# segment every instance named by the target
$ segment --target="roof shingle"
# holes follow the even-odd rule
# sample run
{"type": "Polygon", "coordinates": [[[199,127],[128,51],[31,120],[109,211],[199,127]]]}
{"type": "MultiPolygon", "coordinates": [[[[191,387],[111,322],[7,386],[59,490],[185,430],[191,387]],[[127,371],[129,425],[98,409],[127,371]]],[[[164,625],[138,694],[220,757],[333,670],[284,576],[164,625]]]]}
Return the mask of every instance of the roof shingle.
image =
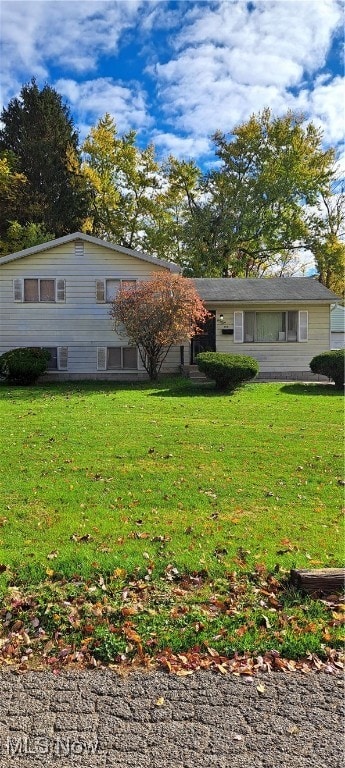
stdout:
{"type": "Polygon", "coordinates": [[[213,301],[257,303],[268,302],[289,301],[293,302],[322,301],[332,303],[338,298],[335,294],[313,278],[293,277],[286,277],[282,278],[194,278],[193,282],[201,298],[208,302],[213,301]]]}

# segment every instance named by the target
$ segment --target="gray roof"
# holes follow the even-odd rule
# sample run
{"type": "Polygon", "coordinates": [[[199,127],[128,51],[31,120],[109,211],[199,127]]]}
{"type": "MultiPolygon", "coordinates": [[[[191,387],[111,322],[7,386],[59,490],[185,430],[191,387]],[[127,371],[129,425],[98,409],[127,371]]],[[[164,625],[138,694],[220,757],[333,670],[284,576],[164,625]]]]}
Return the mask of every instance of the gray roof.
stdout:
{"type": "Polygon", "coordinates": [[[146,261],[155,265],[167,268],[172,272],[181,272],[181,268],[172,262],[154,257],[145,253],[133,250],[80,232],[76,232],[39,245],[34,246],[18,252],[10,254],[4,257],[0,258],[0,265],[37,253],[51,249],[61,245],[69,243],[77,240],[81,240],[95,245],[104,247],[117,252],[129,255],[141,260],[146,261]]]}
{"type": "Polygon", "coordinates": [[[313,278],[293,277],[277,278],[194,278],[193,282],[201,298],[208,303],[213,302],[255,303],[266,302],[300,302],[313,301],[329,303],[333,303],[338,299],[335,294],[313,278]]]}

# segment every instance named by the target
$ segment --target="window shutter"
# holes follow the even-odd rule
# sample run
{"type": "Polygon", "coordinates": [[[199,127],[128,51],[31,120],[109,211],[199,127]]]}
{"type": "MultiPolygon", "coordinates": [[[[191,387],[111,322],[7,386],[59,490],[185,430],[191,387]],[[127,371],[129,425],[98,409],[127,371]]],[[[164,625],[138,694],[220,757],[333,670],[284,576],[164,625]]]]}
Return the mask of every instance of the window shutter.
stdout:
{"type": "Polygon", "coordinates": [[[64,346],[62,347],[58,347],[58,369],[61,370],[67,370],[68,366],[68,347],[64,346]]]}
{"type": "Polygon", "coordinates": [[[96,299],[97,303],[104,303],[105,299],[105,285],[104,280],[96,280],[96,299]]]}
{"type": "Polygon", "coordinates": [[[106,370],[107,347],[97,347],[97,370],[106,370]]]}
{"type": "Polygon", "coordinates": [[[307,342],[308,340],[308,311],[299,311],[298,335],[298,341],[301,342],[307,342]]]}
{"type": "Polygon", "coordinates": [[[63,279],[58,279],[56,282],[56,301],[59,302],[65,302],[65,280],[63,279]]]}
{"type": "Polygon", "coordinates": [[[234,343],[243,343],[244,336],[243,331],[243,314],[245,314],[241,311],[235,311],[234,314],[234,343]]]}
{"type": "Polygon", "coordinates": [[[13,280],[13,291],[14,301],[19,302],[23,302],[23,279],[19,278],[13,280]]]}

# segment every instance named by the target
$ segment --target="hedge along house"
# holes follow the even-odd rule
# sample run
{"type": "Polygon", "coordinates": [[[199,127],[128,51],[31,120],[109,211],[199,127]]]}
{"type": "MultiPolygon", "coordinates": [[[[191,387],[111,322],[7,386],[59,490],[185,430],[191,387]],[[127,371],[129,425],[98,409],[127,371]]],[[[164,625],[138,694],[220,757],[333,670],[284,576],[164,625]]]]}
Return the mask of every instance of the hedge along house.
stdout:
{"type": "MultiPolygon", "coordinates": [[[[139,379],[147,377],[137,350],[113,332],[109,311],[112,298],[123,283],[149,279],[153,272],[181,272],[177,265],[78,232],[7,256],[0,259],[0,354],[16,347],[33,346],[48,348],[51,356],[49,368],[44,380],[85,379],[139,379]]],[[[197,352],[206,349],[250,355],[258,360],[264,378],[317,379],[310,373],[309,363],[313,356],[330,348],[330,307],[338,298],[312,278],[229,279],[194,279],[198,293],[211,313],[205,332],[182,347],[172,347],[164,363],[163,372],[178,372],[182,364],[187,369],[194,363],[197,352]]]]}
{"type": "Polygon", "coordinates": [[[258,361],[260,368],[259,378],[307,380],[317,380],[321,378],[310,373],[309,363],[316,354],[330,349],[330,307],[337,299],[334,293],[312,278],[272,278],[252,279],[238,278],[226,279],[206,278],[194,279],[195,288],[212,314],[204,334],[192,340],[191,361],[193,365],[197,352],[207,350],[252,356],[258,361]]]}

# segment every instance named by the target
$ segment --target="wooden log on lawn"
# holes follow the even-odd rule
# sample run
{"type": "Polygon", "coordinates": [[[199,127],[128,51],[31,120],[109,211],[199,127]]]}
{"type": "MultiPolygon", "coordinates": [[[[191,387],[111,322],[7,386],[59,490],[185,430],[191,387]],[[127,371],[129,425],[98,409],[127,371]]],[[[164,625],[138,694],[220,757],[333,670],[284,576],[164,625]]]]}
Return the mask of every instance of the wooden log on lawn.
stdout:
{"type": "Polygon", "coordinates": [[[292,569],[290,572],[290,580],[293,585],[307,593],[321,592],[324,594],[331,594],[344,590],[345,584],[345,568],[326,568],[322,569],[292,569]]]}

